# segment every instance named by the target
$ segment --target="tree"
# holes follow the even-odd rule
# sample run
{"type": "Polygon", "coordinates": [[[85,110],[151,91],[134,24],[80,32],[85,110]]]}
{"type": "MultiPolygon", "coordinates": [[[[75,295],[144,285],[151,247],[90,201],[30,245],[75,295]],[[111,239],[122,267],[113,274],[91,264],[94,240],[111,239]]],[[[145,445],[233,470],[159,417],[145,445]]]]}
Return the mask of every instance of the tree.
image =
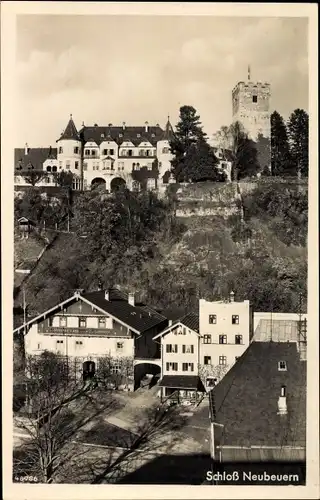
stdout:
{"type": "Polygon", "coordinates": [[[212,149],[208,144],[206,140],[206,134],[203,132],[199,116],[196,111],[192,106],[182,106],[180,109],[180,118],[177,124],[175,133],[170,142],[170,146],[171,152],[174,156],[172,163],[172,171],[177,181],[194,181],[204,179],[219,180],[219,175],[216,167],[218,162],[212,149]]]}
{"type": "Polygon", "coordinates": [[[199,141],[199,143],[190,146],[184,158],[184,173],[185,177],[193,182],[206,181],[206,180],[215,181],[225,181],[225,175],[219,172],[217,168],[218,161],[213,150],[206,141],[199,141]]]}
{"type": "Polygon", "coordinates": [[[253,141],[248,138],[241,123],[237,121],[230,126],[229,131],[231,139],[231,149],[230,153],[232,158],[232,165],[231,176],[232,180],[237,181],[242,178],[255,176],[259,170],[256,145],[253,141]]]}
{"type": "Polygon", "coordinates": [[[286,128],[282,116],[275,110],[271,115],[271,171],[273,176],[291,176],[295,174],[295,171],[291,156],[290,151],[286,128]]]}
{"type": "Polygon", "coordinates": [[[263,175],[269,175],[271,168],[271,142],[269,138],[265,137],[261,134],[258,134],[256,145],[258,155],[257,158],[260,168],[261,173],[263,173],[263,175]]]}
{"type": "Polygon", "coordinates": [[[307,113],[301,109],[296,109],[290,116],[287,126],[290,146],[290,150],[296,173],[297,173],[298,177],[308,177],[309,155],[309,118],[307,113]]]}
{"type": "Polygon", "coordinates": [[[33,170],[29,170],[27,171],[22,171],[20,175],[22,175],[22,176],[27,183],[34,187],[37,184],[42,180],[47,177],[47,173],[45,171],[33,170]]]}

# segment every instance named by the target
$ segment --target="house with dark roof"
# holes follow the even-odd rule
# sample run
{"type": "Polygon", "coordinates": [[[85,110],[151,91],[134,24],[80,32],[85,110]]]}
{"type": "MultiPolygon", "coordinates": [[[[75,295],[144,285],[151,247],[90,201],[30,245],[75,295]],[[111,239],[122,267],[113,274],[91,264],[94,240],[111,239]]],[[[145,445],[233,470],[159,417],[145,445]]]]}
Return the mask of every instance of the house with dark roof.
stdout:
{"type": "Polygon", "coordinates": [[[29,177],[38,175],[37,185],[46,185],[52,183],[54,178],[53,173],[64,171],[72,172],[74,177],[74,189],[88,189],[98,186],[103,186],[108,193],[125,185],[130,189],[158,189],[173,181],[171,174],[171,162],[170,141],[174,133],[169,117],[163,130],[159,124],[151,125],[147,122],[143,125],[134,126],[128,125],[124,122],[120,126],[111,124],[101,126],[97,124],[91,125],[84,125],[78,130],[71,115],[66,127],[57,141],[57,148],[29,148],[27,144],[24,149],[19,148],[15,150],[15,184],[20,187],[31,184],[29,177]]]}
{"type": "Polygon", "coordinates": [[[144,304],[137,303],[133,293],[127,295],[116,289],[88,292],[78,291],[73,296],[18,327],[14,330],[14,334],[20,333],[24,335],[26,353],[32,355],[38,355],[47,350],[76,361],[78,366],[84,377],[99,373],[99,366],[105,366],[107,359],[111,375],[118,375],[118,386],[132,389],[146,373],[152,373],[152,367],[159,371],[160,355],[159,344],[153,342],[153,337],[167,326],[167,319],[156,311],[144,304]]]}
{"type": "MultiPolygon", "coordinates": [[[[253,341],[238,361],[210,393],[211,453],[215,463],[215,469],[230,474],[235,471],[241,472],[241,478],[245,481],[237,484],[250,484],[250,480],[242,472],[250,473],[262,473],[266,471],[285,474],[294,473],[298,474],[300,482],[305,472],[306,448],[306,361],[301,360],[296,342],[257,342],[253,341]]],[[[219,484],[228,484],[221,478],[219,484]]],[[[262,484],[267,484],[267,480],[262,484]]]]}
{"type": "Polygon", "coordinates": [[[247,348],[252,338],[253,328],[253,314],[249,301],[236,302],[232,291],[227,301],[208,301],[203,299],[199,299],[199,313],[191,312],[173,321],[169,321],[168,327],[157,335],[153,340],[161,342],[162,378],[159,383],[162,388],[162,397],[175,395],[180,398],[198,398],[198,392],[206,393],[223,377],[247,348]]]}
{"type": "Polygon", "coordinates": [[[161,399],[169,397],[178,401],[188,399],[197,401],[200,395],[206,392],[200,377],[198,369],[200,361],[200,347],[199,318],[197,314],[189,313],[175,321],[169,321],[169,325],[161,332],[154,337],[154,341],[160,343],[161,347],[161,380],[158,382],[161,389],[161,399]]]}

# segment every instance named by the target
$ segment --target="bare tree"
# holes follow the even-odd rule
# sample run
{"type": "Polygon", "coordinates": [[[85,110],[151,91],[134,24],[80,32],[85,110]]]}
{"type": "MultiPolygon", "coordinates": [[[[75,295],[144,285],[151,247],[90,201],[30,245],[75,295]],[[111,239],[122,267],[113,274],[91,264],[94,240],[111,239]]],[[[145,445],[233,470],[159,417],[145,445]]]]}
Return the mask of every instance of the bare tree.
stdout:
{"type": "Polygon", "coordinates": [[[47,173],[45,171],[35,170],[31,170],[29,171],[21,172],[21,174],[25,181],[29,184],[34,187],[37,184],[42,180],[47,177],[47,173]]]}
{"type": "Polygon", "coordinates": [[[14,420],[15,427],[26,436],[26,444],[14,450],[13,463],[13,479],[26,474],[31,477],[36,477],[38,482],[49,483],[55,482],[61,471],[66,465],[74,452],[72,442],[87,423],[94,417],[112,406],[112,397],[108,398],[99,403],[88,396],[89,385],[83,383],[81,378],[73,376],[74,370],[70,369],[70,361],[66,364],[66,359],[57,357],[54,353],[45,352],[40,356],[28,356],[26,360],[26,372],[27,390],[25,407],[16,414],[14,420]]]}

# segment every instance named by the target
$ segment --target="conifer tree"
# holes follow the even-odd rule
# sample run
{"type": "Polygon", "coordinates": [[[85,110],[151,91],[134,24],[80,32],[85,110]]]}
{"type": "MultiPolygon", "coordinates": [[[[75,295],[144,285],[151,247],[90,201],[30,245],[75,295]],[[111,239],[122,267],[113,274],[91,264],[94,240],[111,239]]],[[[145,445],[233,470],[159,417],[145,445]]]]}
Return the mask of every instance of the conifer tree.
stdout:
{"type": "Polygon", "coordinates": [[[291,155],[296,174],[299,176],[306,177],[308,176],[309,156],[309,118],[307,113],[301,109],[296,109],[290,116],[287,127],[288,131],[289,142],[291,155]]]}
{"type": "Polygon", "coordinates": [[[273,176],[288,176],[295,175],[295,171],[290,152],[289,144],[286,127],[282,116],[275,110],[271,115],[271,171],[273,176]]]}

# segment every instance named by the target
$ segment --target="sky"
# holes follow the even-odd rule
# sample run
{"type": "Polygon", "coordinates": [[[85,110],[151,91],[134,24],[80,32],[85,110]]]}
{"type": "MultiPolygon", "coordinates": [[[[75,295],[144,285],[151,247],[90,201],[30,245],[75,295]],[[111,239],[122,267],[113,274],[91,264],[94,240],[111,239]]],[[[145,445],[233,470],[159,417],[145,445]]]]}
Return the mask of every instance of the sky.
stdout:
{"type": "Polygon", "coordinates": [[[17,17],[16,48],[16,118],[17,128],[16,147],[23,147],[26,141],[30,147],[46,147],[55,143],[65,127],[71,113],[78,129],[84,124],[119,125],[124,121],[129,125],[157,124],[164,126],[169,115],[173,125],[177,124],[180,105],[192,105],[198,111],[205,132],[210,136],[222,126],[232,122],[231,93],[236,83],[247,79],[247,68],[250,63],[252,80],[270,82],[272,95],[270,111],[277,110],[286,120],[294,109],[302,108],[308,111],[308,22],[306,18],[281,18],[193,16],[152,16],[22,15],[17,17]]]}

